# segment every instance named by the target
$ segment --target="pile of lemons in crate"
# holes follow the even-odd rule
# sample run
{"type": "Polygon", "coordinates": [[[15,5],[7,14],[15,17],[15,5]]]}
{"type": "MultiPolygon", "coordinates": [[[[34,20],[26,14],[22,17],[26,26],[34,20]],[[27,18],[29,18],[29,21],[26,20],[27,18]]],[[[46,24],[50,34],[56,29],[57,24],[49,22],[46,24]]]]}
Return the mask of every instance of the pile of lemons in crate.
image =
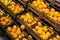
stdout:
{"type": "Polygon", "coordinates": [[[25,10],[24,9],[21,5],[20,5],[16,3],[12,0],[0,0],[2,3],[3,1],[3,5],[4,3],[14,14],[15,15],[25,10]]]}
{"type": "Polygon", "coordinates": [[[28,12],[26,13],[20,16],[22,17],[19,17],[23,20],[24,20],[25,23],[29,26],[31,26],[37,23],[38,21],[39,20],[35,17],[33,15],[31,12],[28,12]]]}
{"type": "Polygon", "coordinates": [[[16,14],[21,12],[25,9],[20,5],[20,6],[14,2],[11,2],[9,6],[8,7],[12,12],[13,10],[13,12],[16,16],[16,14]]]}
{"type": "Polygon", "coordinates": [[[8,17],[10,16],[7,15],[0,18],[0,24],[2,24],[4,26],[10,25],[12,23],[12,19],[8,17]]]}
{"type": "Polygon", "coordinates": [[[50,17],[59,23],[60,23],[60,12],[59,12],[53,8],[49,6],[49,4],[48,3],[43,1],[44,0],[36,0],[32,2],[32,6],[33,5],[39,10],[42,12],[43,12],[50,17]]]}
{"type": "Polygon", "coordinates": [[[13,27],[8,27],[7,30],[10,34],[14,40],[30,40],[28,39],[33,37],[30,35],[27,36],[27,38],[25,37],[26,35],[21,29],[24,29],[26,27],[23,25],[19,26],[22,28],[20,28],[16,25],[13,25],[13,27]]]}
{"type": "Polygon", "coordinates": [[[53,29],[52,31],[49,27],[48,29],[48,26],[45,26],[40,23],[42,22],[38,22],[37,24],[33,29],[43,40],[47,40],[48,38],[54,34],[53,29]]]}
{"type": "Polygon", "coordinates": [[[1,8],[0,11],[0,24],[4,26],[6,26],[10,25],[13,21],[9,15],[10,14],[5,14],[5,13],[1,8]]]}

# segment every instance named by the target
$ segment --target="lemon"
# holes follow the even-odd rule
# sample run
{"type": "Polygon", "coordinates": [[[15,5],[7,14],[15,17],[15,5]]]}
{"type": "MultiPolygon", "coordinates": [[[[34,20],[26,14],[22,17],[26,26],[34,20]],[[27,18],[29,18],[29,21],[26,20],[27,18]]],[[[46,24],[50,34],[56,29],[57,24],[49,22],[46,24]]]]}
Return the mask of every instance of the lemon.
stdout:
{"type": "Polygon", "coordinates": [[[17,26],[15,25],[14,24],[13,29],[17,29],[17,26]]]}
{"type": "Polygon", "coordinates": [[[25,38],[24,38],[21,40],[29,40],[25,38]]]}
{"type": "Polygon", "coordinates": [[[35,26],[35,29],[38,29],[39,27],[40,26],[35,26]]]}
{"type": "Polygon", "coordinates": [[[55,12],[55,9],[53,8],[51,8],[50,11],[55,12]]]}
{"type": "Polygon", "coordinates": [[[43,25],[39,22],[38,21],[38,26],[42,26],[43,25]]]}
{"type": "Polygon", "coordinates": [[[22,35],[19,35],[18,38],[21,39],[22,37],[22,35]]]}
{"type": "Polygon", "coordinates": [[[25,26],[23,25],[21,25],[21,29],[25,29],[25,26]]]}
{"type": "Polygon", "coordinates": [[[12,28],[10,27],[9,27],[6,29],[10,32],[12,28]]]}
{"type": "Polygon", "coordinates": [[[14,39],[17,40],[21,40],[18,38],[14,39]]]}

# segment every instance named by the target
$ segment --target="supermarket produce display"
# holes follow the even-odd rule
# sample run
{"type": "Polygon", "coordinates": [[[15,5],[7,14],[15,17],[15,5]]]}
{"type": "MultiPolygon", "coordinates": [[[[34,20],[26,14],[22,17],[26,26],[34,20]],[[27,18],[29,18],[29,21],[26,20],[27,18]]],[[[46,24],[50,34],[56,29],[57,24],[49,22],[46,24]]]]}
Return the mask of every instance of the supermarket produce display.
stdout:
{"type": "MultiPolygon", "coordinates": [[[[19,23],[23,22],[24,24],[31,28],[32,31],[34,31],[35,35],[37,35],[38,38],[41,38],[41,40],[48,40],[52,36],[55,34],[55,31],[53,30],[53,28],[50,28],[48,25],[45,24],[34,14],[35,13],[29,10],[27,11],[27,10],[23,13],[22,14],[17,16],[19,18],[17,19],[19,23]],[[36,17],[35,20],[36,22],[35,22],[31,19],[31,17],[34,19],[34,17],[36,17]],[[29,18],[29,20],[27,20],[27,18],[29,18]],[[29,22],[30,19],[32,20],[29,22]],[[26,20],[24,21],[24,19],[26,20]],[[33,23],[33,26],[32,23],[33,23]],[[31,14],[31,13],[33,13],[31,14]],[[20,21],[22,21],[20,22],[20,21]],[[28,24],[28,23],[30,23],[28,24]],[[34,23],[36,23],[34,24],[34,23]],[[29,13],[30,13],[30,14],[29,13]],[[28,15],[27,14],[28,14],[28,15]],[[27,15],[27,16],[26,16],[27,15]],[[29,16],[30,15],[30,16],[29,16]],[[33,16],[33,17],[32,17],[33,16]],[[26,19],[25,19],[26,18],[26,19]]],[[[37,40],[38,40],[38,39],[37,40]]]]}
{"type": "Polygon", "coordinates": [[[43,12],[50,17],[56,21],[59,22],[59,14],[60,16],[59,12],[54,9],[55,8],[50,7],[48,3],[43,3],[45,2],[38,0],[40,1],[36,0],[38,1],[33,1],[32,4],[33,5],[38,9],[43,12]],[[36,3],[38,4],[35,4],[36,3]]]}
{"type": "Polygon", "coordinates": [[[42,15],[43,17],[42,18],[45,21],[54,27],[56,30],[59,31],[59,29],[60,27],[58,25],[60,25],[60,24],[58,20],[60,18],[56,16],[57,15],[59,16],[59,14],[60,12],[49,4],[49,3],[47,3],[45,0],[36,0],[31,2],[31,3],[29,3],[29,8],[30,10],[38,12],[39,14],[37,14],[40,18],[41,14],[44,14],[42,15]],[[54,10],[55,12],[52,12],[54,10]],[[51,11],[52,13],[50,13],[51,11]],[[56,18],[58,19],[56,20],[56,18]],[[56,28],[58,28],[57,30],[56,28]],[[35,5],[33,6],[33,5],[35,5]],[[41,11],[39,12],[39,11],[41,11]],[[55,13],[57,13],[55,14],[55,13]],[[44,10],[44,11],[43,10],[44,10]],[[51,15],[50,14],[51,14],[51,15]],[[39,15],[40,15],[40,16],[39,15]],[[55,15],[55,16],[54,15],[55,15]],[[57,27],[58,26],[58,27],[57,27]]]}
{"type": "Polygon", "coordinates": [[[60,12],[56,10],[52,7],[51,8],[47,2],[46,3],[42,1],[38,0],[37,1],[33,1],[32,4],[33,5],[42,12],[43,12],[51,18],[58,22],[59,24],[59,19],[60,19],[59,17],[60,13],[59,15],[60,12]],[[36,3],[38,4],[35,4],[36,3]]]}
{"type": "Polygon", "coordinates": [[[49,3],[45,0],[0,0],[0,30],[1,28],[0,33],[0,40],[60,40],[60,10],[59,9],[55,9],[55,7],[50,6],[53,5],[49,3]]]}

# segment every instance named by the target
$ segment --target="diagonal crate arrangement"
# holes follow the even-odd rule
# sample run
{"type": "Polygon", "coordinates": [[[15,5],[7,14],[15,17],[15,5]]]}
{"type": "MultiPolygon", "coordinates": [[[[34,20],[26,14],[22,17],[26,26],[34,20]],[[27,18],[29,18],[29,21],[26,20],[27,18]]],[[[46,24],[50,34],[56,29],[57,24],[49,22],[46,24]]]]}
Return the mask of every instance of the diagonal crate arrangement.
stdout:
{"type": "Polygon", "coordinates": [[[20,4],[14,0],[12,1],[8,4],[7,5],[3,3],[5,2],[0,1],[1,4],[3,8],[9,12],[10,12],[10,13],[13,17],[15,19],[14,15],[15,16],[18,14],[22,13],[24,10],[24,8],[22,4],[20,4]]]}
{"type": "Polygon", "coordinates": [[[11,36],[9,37],[13,39],[11,40],[34,40],[32,36],[26,32],[25,33],[25,29],[23,27],[22,29],[20,28],[25,26],[20,24],[20,26],[17,24],[15,23],[9,27],[6,28],[7,34],[9,34],[11,36]],[[23,29],[24,29],[24,30],[23,31],[23,29]]]}
{"type": "Polygon", "coordinates": [[[30,10],[35,11],[37,11],[39,14],[36,15],[40,16],[38,15],[40,14],[44,14],[43,15],[42,19],[51,25],[55,28],[55,30],[59,31],[59,27],[60,29],[59,24],[60,24],[59,21],[59,17],[60,13],[59,15],[60,12],[52,7],[53,6],[48,5],[50,4],[48,3],[47,2],[43,0],[44,1],[40,0],[37,0],[33,1],[27,5],[30,5],[28,6],[30,10]],[[34,5],[34,6],[33,7],[33,5],[34,5]],[[57,30],[57,28],[58,28],[58,29],[57,30]]]}
{"type": "MultiPolygon", "coordinates": [[[[5,13],[3,15],[1,15],[1,17],[0,17],[0,25],[2,28],[6,32],[6,35],[8,35],[10,39],[10,40],[37,40],[34,37],[32,37],[32,35],[27,32],[27,30],[25,29],[25,26],[23,25],[21,23],[18,25],[18,23],[17,22],[13,21],[14,19],[12,19],[11,15],[8,12],[4,10],[5,9],[0,6],[2,9],[1,10],[2,13],[5,13]],[[11,20],[9,21],[9,20],[11,20]],[[12,21],[10,22],[10,21],[12,21]],[[8,14],[9,14],[9,15],[8,14]],[[10,15],[10,16],[9,15],[10,15]],[[9,17],[9,18],[8,18],[9,17]],[[2,23],[1,22],[2,22],[2,23]],[[12,23],[11,23],[12,22],[12,23]],[[9,25],[8,25],[9,24],[9,25]],[[34,38],[34,39],[33,39],[34,38]]],[[[29,31],[29,30],[28,30],[29,31]]]]}
{"type": "Polygon", "coordinates": [[[54,15],[56,16],[60,15],[59,13],[60,12],[56,10],[45,1],[41,0],[24,0],[26,1],[22,0],[12,0],[14,1],[11,0],[5,4],[5,2],[4,1],[0,1],[0,8],[1,8],[0,12],[2,13],[0,17],[0,25],[2,28],[6,33],[6,35],[8,35],[10,39],[11,40],[60,40],[60,34],[55,31],[60,31],[59,23],[60,25],[59,20],[57,21],[56,22],[55,17],[53,18],[54,17],[50,18],[51,16],[50,15],[54,16],[53,15],[54,14],[48,14],[48,12],[53,11],[51,13],[55,12],[56,11],[56,13],[54,13],[59,15],[54,15]],[[41,4],[43,4],[45,5],[43,7],[42,8],[41,4]],[[45,4],[44,3],[45,3],[47,4],[45,4]]]}
{"type": "MultiPolygon", "coordinates": [[[[22,22],[29,27],[32,33],[34,33],[38,38],[37,40],[39,39],[39,40],[48,40],[49,37],[51,37],[52,35],[54,35],[55,32],[53,32],[53,30],[51,29],[48,26],[46,26],[46,24],[45,24],[34,14],[34,12],[31,11],[26,11],[20,15],[17,16],[18,19],[17,20],[20,24],[22,22]],[[50,34],[47,36],[48,38],[44,38],[43,35],[44,34],[44,36],[46,37],[47,34],[50,34]],[[43,30],[45,30],[44,28],[46,28],[46,31],[45,32],[43,30]],[[44,33],[42,33],[43,31],[44,33]],[[26,20],[25,20],[26,17],[26,20]],[[22,21],[20,22],[20,21],[22,21]],[[30,17],[31,16],[31,17],[30,17]],[[28,19],[28,20],[27,20],[28,19]],[[34,21],[33,20],[34,20],[34,21]],[[41,22],[40,21],[41,21],[41,22]],[[43,29],[42,29],[43,28],[43,29]],[[42,30],[41,30],[42,29],[42,30]],[[41,31],[42,31],[42,32],[41,31]],[[41,33],[40,33],[41,32],[41,33]],[[50,35],[51,34],[51,35],[50,35]]],[[[32,34],[34,36],[34,35],[32,34]]]]}

